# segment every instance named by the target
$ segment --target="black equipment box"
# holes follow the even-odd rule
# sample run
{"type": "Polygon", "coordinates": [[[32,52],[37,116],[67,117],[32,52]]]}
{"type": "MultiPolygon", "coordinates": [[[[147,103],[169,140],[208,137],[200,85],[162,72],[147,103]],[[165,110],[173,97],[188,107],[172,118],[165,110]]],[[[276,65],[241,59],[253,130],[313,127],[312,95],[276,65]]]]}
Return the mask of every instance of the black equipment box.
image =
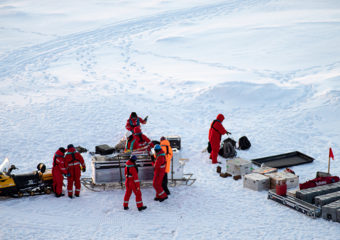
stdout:
{"type": "Polygon", "coordinates": [[[171,148],[175,148],[179,150],[181,149],[181,140],[180,136],[167,136],[166,138],[170,143],[171,148]]]}
{"type": "Polygon", "coordinates": [[[99,145],[95,147],[95,153],[97,154],[104,155],[108,155],[114,153],[115,149],[112,147],[108,145],[104,144],[103,145],[99,145]]]}

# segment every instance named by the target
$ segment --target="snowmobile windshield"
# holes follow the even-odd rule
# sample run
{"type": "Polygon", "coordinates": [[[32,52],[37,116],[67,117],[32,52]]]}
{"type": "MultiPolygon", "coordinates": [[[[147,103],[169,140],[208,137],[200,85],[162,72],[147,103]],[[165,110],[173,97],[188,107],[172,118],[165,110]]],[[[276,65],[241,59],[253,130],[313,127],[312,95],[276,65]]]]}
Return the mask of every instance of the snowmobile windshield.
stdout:
{"type": "Polygon", "coordinates": [[[4,161],[3,159],[3,161],[0,165],[0,172],[7,172],[10,166],[10,163],[7,157],[4,161]]]}

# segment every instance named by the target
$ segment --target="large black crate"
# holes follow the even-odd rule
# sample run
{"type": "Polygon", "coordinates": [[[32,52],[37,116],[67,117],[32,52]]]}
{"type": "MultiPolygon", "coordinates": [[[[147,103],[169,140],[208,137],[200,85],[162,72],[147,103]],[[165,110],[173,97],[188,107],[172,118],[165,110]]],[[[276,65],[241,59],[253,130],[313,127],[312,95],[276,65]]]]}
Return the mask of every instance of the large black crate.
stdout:
{"type": "Polygon", "coordinates": [[[99,145],[95,147],[95,153],[97,154],[104,155],[108,155],[114,153],[115,149],[112,147],[108,145],[104,144],[103,145],[99,145]]]}

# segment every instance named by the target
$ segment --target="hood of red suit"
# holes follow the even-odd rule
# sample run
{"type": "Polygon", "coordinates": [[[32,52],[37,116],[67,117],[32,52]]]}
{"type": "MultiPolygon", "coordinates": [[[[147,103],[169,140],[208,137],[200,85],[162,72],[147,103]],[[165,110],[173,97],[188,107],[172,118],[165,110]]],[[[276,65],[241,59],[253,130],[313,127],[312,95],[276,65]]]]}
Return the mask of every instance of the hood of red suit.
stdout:
{"type": "Polygon", "coordinates": [[[217,120],[221,121],[221,122],[225,119],[223,114],[218,114],[217,119],[217,120]]]}

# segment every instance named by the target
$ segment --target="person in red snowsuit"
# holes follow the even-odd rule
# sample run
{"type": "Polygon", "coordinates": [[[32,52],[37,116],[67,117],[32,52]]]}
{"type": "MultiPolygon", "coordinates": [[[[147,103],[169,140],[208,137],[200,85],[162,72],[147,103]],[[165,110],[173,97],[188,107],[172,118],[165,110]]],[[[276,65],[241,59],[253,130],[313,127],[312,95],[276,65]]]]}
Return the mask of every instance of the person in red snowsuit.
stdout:
{"type": "Polygon", "coordinates": [[[71,199],[73,196],[73,183],[75,186],[75,196],[79,198],[81,186],[80,180],[81,174],[81,169],[84,173],[86,170],[86,164],[85,166],[84,160],[80,153],[76,151],[76,150],[72,144],[69,144],[67,148],[67,152],[65,158],[65,166],[67,170],[68,174],[67,173],[68,179],[68,186],[67,184],[68,195],[71,199]]]}
{"type": "Polygon", "coordinates": [[[222,114],[218,114],[217,118],[211,124],[209,131],[209,141],[211,145],[211,149],[210,158],[211,159],[213,164],[216,164],[217,162],[217,158],[220,147],[221,136],[225,134],[231,134],[223,127],[222,123],[224,119],[224,117],[222,114]]]}
{"type": "Polygon", "coordinates": [[[132,132],[133,134],[134,132],[134,128],[136,127],[140,127],[140,124],[146,124],[147,122],[147,120],[148,116],[143,119],[137,116],[136,112],[132,112],[130,115],[129,119],[127,121],[126,126],[125,126],[127,130],[132,132]]]}
{"type": "Polygon", "coordinates": [[[136,164],[137,157],[133,154],[127,162],[126,161],[125,174],[125,182],[126,190],[124,198],[124,202],[123,204],[124,210],[128,210],[129,208],[128,206],[130,197],[132,193],[133,191],[136,197],[136,204],[139,211],[145,210],[147,207],[143,205],[142,199],[142,195],[140,189],[140,182],[138,176],[138,168],[136,164]]]}
{"type": "Polygon", "coordinates": [[[134,130],[133,139],[129,144],[128,146],[127,146],[130,151],[139,150],[146,150],[150,151],[153,146],[154,148],[154,145],[150,139],[145,135],[142,133],[140,127],[135,127],[134,130]]]}
{"type": "Polygon", "coordinates": [[[159,144],[156,144],[154,148],[154,149],[156,153],[156,158],[154,166],[153,186],[156,192],[156,196],[154,199],[155,201],[159,201],[161,202],[168,198],[168,197],[163,188],[162,185],[163,180],[165,172],[166,162],[165,154],[159,144]]]}
{"type": "Polygon", "coordinates": [[[67,174],[64,164],[64,155],[66,151],[65,148],[61,147],[55,152],[53,159],[52,171],[53,183],[53,190],[56,196],[56,197],[60,197],[64,195],[63,193],[62,195],[63,179],[63,174],[67,174]]]}

